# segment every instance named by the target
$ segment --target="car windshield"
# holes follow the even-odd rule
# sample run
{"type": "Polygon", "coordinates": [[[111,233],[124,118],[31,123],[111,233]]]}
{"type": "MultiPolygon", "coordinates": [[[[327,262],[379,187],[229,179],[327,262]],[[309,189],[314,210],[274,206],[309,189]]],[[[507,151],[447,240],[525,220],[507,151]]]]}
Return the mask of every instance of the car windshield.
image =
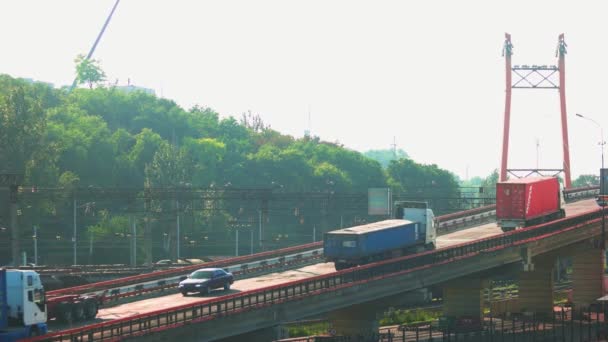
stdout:
{"type": "Polygon", "coordinates": [[[194,279],[207,279],[212,278],[213,274],[213,271],[197,271],[193,273],[192,272],[191,278],[194,279]]]}

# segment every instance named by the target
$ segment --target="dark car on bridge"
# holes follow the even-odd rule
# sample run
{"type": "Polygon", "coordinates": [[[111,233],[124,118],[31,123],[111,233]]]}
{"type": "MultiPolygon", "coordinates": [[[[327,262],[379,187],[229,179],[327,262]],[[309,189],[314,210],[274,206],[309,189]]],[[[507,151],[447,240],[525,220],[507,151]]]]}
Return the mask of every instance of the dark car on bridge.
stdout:
{"type": "Polygon", "coordinates": [[[226,271],[220,268],[203,268],[193,272],[184,280],[179,283],[178,288],[184,297],[185,296],[192,292],[197,292],[201,294],[208,294],[212,289],[222,288],[225,290],[229,290],[234,281],[234,277],[232,273],[226,271]]]}

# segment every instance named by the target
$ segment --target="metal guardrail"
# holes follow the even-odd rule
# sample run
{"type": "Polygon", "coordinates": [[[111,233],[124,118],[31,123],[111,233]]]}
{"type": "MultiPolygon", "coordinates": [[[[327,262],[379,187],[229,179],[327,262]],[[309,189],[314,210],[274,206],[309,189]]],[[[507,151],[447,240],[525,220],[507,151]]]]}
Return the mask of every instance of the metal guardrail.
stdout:
{"type": "Polygon", "coordinates": [[[484,222],[488,222],[495,218],[496,213],[495,204],[491,206],[481,207],[485,210],[477,210],[470,215],[450,218],[447,220],[441,220],[441,216],[439,219],[439,222],[437,230],[438,235],[449,233],[455,229],[458,229],[467,227],[484,222]]]}
{"type": "Polygon", "coordinates": [[[100,292],[114,288],[122,287],[130,285],[137,285],[146,282],[157,280],[157,281],[171,278],[177,276],[182,276],[202,267],[219,267],[223,268],[238,264],[250,263],[259,260],[264,260],[270,258],[279,257],[283,255],[288,255],[300,252],[318,249],[322,247],[322,243],[318,242],[265,252],[239,257],[232,258],[219,261],[193,265],[172,269],[160,271],[117,279],[56,290],[47,292],[47,296],[54,296],[70,294],[85,294],[100,292]]]}
{"type": "Polygon", "coordinates": [[[476,256],[482,251],[497,250],[524,244],[585,226],[591,223],[599,222],[600,212],[598,210],[543,224],[455,246],[384,261],[355,268],[278,285],[215,298],[208,301],[202,301],[107,322],[59,332],[32,339],[29,341],[97,341],[142,335],[157,331],[178,327],[184,324],[201,322],[213,319],[221,315],[229,315],[315,295],[334,291],[362,283],[396,276],[476,256]]]}
{"type": "Polygon", "coordinates": [[[453,220],[459,219],[472,216],[490,211],[495,210],[497,205],[493,204],[476,208],[467,210],[439,216],[436,219],[441,222],[447,222],[453,220]]]}
{"type": "MultiPolygon", "coordinates": [[[[228,272],[232,272],[236,276],[256,272],[263,270],[275,270],[279,267],[296,264],[300,265],[305,262],[312,260],[316,260],[322,256],[322,249],[315,249],[299,253],[287,255],[268,259],[261,260],[224,267],[228,272]]],[[[125,297],[162,290],[169,288],[176,287],[179,282],[185,278],[184,274],[172,277],[157,280],[114,288],[107,290],[101,290],[92,293],[98,295],[105,295],[105,300],[114,300],[125,297]]]]}
{"type": "Polygon", "coordinates": [[[580,187],[568,189],[564,190],[564,199],[566,202],[586,198],[592,198],[599,195],[599,186],[592,186],[588,187],[580,187]]]}

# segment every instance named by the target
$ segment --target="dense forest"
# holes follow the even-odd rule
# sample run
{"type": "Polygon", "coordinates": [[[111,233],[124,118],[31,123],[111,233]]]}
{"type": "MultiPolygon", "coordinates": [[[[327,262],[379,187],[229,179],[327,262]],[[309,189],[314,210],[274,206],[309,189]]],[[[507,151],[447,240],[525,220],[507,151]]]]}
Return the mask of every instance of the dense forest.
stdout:
{"type": "MultiPolygon", "coordinates": [[[[460,210],[462,194],[457,177],[435,165],[421,165],[408,158],[404,151],[372,151],[369,156],[309,135],[299,139],[274,131],[255,114],[246,112],[239,118],[221,116],[210,108],[198,106],[185,110],[172,101],[137,91],[129,92],[113,87],[55,89],[47,85],[0,75],[0,174],[21,174],[17,213],[21,246],[30,255],[35,241],[40,251],[39,263],[70,263],[76,234],[78,263],[128,263],[131,250],[137,250],[137,262],[149,262],[164,258],[175,258],[181,246],[180,256],[229,255],[320,240],[322,232],[338,227],[378,219],[367,215],[367,188],[390,187],[395,197],[430,201],[438,213],[460,210]],[[394,152],[394,158],[387,157],[386,152],[394,152]],[[242,236],[236,245],[237,230],[242,236]]],[[[8,262],[9,230],[8,188],[0,186],[0,264],[8,262]]]]}

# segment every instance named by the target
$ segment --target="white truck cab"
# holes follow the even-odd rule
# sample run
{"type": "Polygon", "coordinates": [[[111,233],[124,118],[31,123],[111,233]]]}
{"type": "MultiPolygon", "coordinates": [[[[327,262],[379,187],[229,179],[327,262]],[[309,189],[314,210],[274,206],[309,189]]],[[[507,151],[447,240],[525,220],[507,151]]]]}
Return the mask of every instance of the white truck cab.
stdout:
{"type": "Polygon", "coordinates": [[[44,290],[39,276],[36,272],[29,270],[7,270],[7,292],[9,295],[7,299],[8,309],[8,316],[9,320],[15,319],[25,325],[32,325],[40,323],[46,323],[47,317],[44,290]]]}
{"type": "Polygon", "coordinates": [[[45,295],[44,289],[37,271],[25,270],[8,269],[0,271],[0,291],[3,296],[2,301],[3,306],[2,310],[5,316],[0,325],[0,340],[6,340],[10,341],[14,339],[45,334],[47,331],[47,315],[45,295]]]}
{"type": "Polygon", "coordinates": [[[420,232],[425,234],[425,245],[427,249],[434,249],[436,244],[436,236],[435,217],[433,211],[427,207],[427,202],[405,201],[400,201],[395,203],[395,214],[397,219],[406,219],[411,221],[420,223],[420,232]]]}

